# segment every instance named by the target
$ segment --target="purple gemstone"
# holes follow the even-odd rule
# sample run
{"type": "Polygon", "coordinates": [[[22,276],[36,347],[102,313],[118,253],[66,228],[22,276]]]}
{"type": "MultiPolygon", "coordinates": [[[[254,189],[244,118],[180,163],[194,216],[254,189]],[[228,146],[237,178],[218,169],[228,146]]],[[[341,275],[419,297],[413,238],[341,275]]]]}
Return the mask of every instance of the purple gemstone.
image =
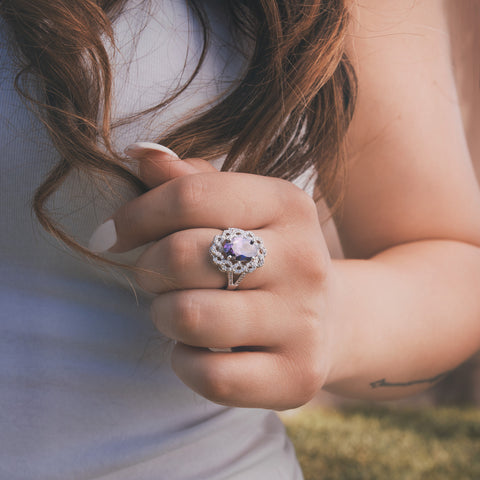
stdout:
{"type": "Polygon", "coordinates": [[[228,255],[235,257],[235,260],[240,261],[249,261],[253,257],[258,254],[258,248],[255,244],[253,240],[239,236],[235,236],[234,238],[224,244],[223,247],[224,252],[228,255]]]}

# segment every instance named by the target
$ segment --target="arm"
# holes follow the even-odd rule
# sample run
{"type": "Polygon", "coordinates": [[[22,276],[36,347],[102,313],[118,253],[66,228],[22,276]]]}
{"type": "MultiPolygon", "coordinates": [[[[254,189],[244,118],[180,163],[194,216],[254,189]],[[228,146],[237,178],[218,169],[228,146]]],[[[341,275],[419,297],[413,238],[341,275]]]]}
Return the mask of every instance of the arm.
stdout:
{"type": "Polygon", "coordinates": [[[334,261],[337,298],[332,304],[335,325],[331,369],[325,388],[340,394],[373,398],[390,398],[410,394],[431,384],[474,353],[480,347],[480,248],[480,198],[464,137],[450,62],[448,33],[442,3],[437,1],[387,2],[369,0],[366,6],[355,7],[350,51],[359,79],[358,105],[348,138],[350,164],[348,185],[343,209],[335,218],[347,260],[334,261]]]}

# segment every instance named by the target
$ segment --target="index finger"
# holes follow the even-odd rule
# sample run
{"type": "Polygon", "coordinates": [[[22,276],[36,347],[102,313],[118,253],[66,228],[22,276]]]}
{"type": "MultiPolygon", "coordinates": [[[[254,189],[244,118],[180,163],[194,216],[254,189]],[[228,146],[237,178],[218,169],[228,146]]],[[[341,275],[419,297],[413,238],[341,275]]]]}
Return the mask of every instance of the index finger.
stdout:
{"type": "Polygon", "coordinates": [[[260,229],[271,223],[283,212],[287,198],[292,198],[287,193],[297,191],[309,198],[302,190],[287,181],[249,174],[228,172],[210,172],[179,177],[153,189],[122,206],[110,220],[110,230],[115,230],[116,238],[111,244],[109,250],[116,253],[124,252],[161,238],[176,231],[194,228],[215,228],[223,230],[233,226],[245,229],[260,229]]]}

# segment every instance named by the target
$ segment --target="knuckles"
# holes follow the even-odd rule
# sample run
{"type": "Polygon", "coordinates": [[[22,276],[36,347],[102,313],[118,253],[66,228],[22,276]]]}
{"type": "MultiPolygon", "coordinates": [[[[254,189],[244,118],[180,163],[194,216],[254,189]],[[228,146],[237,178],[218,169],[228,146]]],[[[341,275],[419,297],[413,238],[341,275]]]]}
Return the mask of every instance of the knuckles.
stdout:
{"type": "Polygon", "coordinates": [[[195,235],[189,235],[181,231],[168,236],[163,240],[164,246],[163,256],[167,264],[167,271],[177,277],[181,276],[185,272],[191,268],[192,260],[198,252],[198,237],[195,235]]]}
{"type": "Polygon", "coordinates": [[[297,406],[303,405],[313,399],[314,397],[319,391],[323,384],[323,380],[325,372],[321,367],[316,368],[314,364],[319,362],[315,362],[312,364],[310,364],[309,368],[305,370],[300,378],[300,383],[298,389],[301,393],[301,394],[298,400],[301,404],[297,406]]]}
{"type": "Polygon", "coordinates": [[[235,401],[235,390],[232,385],[232,381],[228,372],[221,368],[221,364],[217,364],[217,368],[213,368],[207,369],[204,373],[203,380],[200,393],[209,400],[215,403],[223,405],[232,405],[235,401]]]}
{"type": "Polygon", "coordinates": [[[287,243],[283,248],[282,261],[285,270],[290,272],[288,277],[297,279],[293,287],[299,290],[302,294],[312,294],[316,296],[320,295],[323,289],[331,268],[331,262],[327,252],[323,252],[319,245],[319,239],[315,237],[316,232],[310,229],[303,234],[296,246],[287,243]]]}
{"type": "Polygon", "coordinates": [[[195,375],[192,375],[192,368],[185,369],[186,367],[183,360],[183,348],[177,345],[172,352],[171,363],[173,369],[179,378],[187,384],[192,389],[205,398],[215,403],[223,405],[234,405],[237,391],[232,383],[231,373],[223,366],[221,362],[217,362],[213,365],[210,364],[206,365],[197,364],[195,370],[195,375]]]}
{"type": "Polygon", "coordinates": [[[295,357],[290,359],[285,359],[287,363],[291,364],[286,369],[288,377],[285,382],[286,390],[284,400],[276,409],[282,410],[296,408],[304,405],[314,398],[323,385],[325,376],[325,370],[318,359],[308,358],[312,355],[309,355],[304,358],[295,357]]]}
{"type": "Polygon", "coordinates": [[[201,343],[202,335],[202,309],[200,304],[192,298],[188,291],[180,291],[172,293],[166,300],[164,297],[158,297],[152,302],[151,309],[151,316],[154,323],[161,332],[169,337],[187,344],[194,345],[201,343]],[[168,309],[166,312],[165,307],[168,309]]]}
{"type": "Polygon", "coordinates": [[[185,343],[189,343],[196,344],[201,335],[202,327],[202,314],[201,307],[198,302],[194,300],[187,290],[182,292],[177,292],[173,297],[171,314],[174,319],[175,325],[174,329],[177,337],[185,343]]]}
{"type": "Polygon", "coordinates": [[[298,267],[302,270],[302,283],[310,287],[310,291],[313,291],[314,294],[319,295],[325,284],[330,266],[330,260],[313,248],[304,252],[303,255],[297,256],[298,267]]]}
{"type": "Polygon", "coordinates": [[[177,179],[175,183],[174,194],[175,202],[174,200],[175,207],[178,212],[194,212],[204,204],[205,196],[207,191],[206,180],[203,175],[187,175],[177,179]]]}
{"type": "Polygon", "coordinates": [[[283,242],[282,261],[294,272],[299,272],[302,280],[302,285],[306,285],[318,290],[322,285],[331,265],[329,252],[326,246],[319,220],[317,206],[311,197],[297,186],[290,184],[290,190],[283,200],[285,207],[283,211],[283,216],[278,227],[278,231],[288,242],[283,242]]]}
{"type": "Polygon", "coordinates": [[[318,222],[318,213],[316,205],[311,196],[303,190],[290,182],[286,182],[287,184],[282,190],[281,197],[284,203],[284,214],[288,216],[290,220],[293,219],[296,224],[305,224],[310,225],[313,223],[318,222]]]}
{"type": "Polygon", "coordinates": [[[192,259],[200,248],[197,243],[199,239],[194,235],[189,235],[182,231],[170,235],[148,248],[139,258],[135,266],[142,270],[135,272],[135,282],[143,289],[152,293],[160,293],[178,288],[174,279],[181,280],[185,273],[189,271],[191,267],[192,259]]]}

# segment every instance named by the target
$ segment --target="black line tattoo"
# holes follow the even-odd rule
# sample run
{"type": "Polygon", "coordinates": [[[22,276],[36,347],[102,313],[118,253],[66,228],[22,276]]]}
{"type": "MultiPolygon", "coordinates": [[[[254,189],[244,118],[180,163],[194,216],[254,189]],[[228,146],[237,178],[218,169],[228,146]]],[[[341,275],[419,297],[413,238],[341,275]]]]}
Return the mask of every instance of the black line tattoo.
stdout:
{"type": "Polygon", "coordinates": [[[378,380],[374,382],[370,383],[371,388],[375,389],[381,387],[406,387],[418,384],[427,383],[432,384],[442,379],[448,375],[451,372],[449,371],[442,373],[435,376],[427,379],[417,380],[406,382],[401,382],[395,383],[387,382],[385,378],[378,380]]]}

